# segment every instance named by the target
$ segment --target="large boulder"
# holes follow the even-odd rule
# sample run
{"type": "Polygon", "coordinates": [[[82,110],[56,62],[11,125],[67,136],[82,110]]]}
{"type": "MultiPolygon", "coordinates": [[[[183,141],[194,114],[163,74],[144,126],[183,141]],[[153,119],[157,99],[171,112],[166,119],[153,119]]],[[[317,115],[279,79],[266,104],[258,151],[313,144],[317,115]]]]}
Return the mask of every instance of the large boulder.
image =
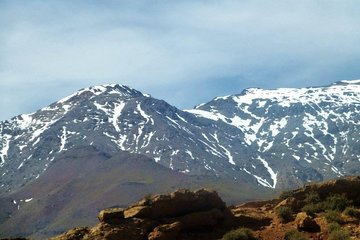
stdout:
{"type": "Polygon", "coordinates": [[[297,214],[295,221],[298,230],[308,232],[318,232],[320,231],[320,227],[314,219],[306,213],[305,212],[301,212],[297,214]]]}
{"type": "Polygon", "coordinates": [[[113,208],[109,209],[106,209],[99,212],[98,218],[100,222],[111,223],[117,223],[124,219],[124,209],[120,208],[113,208]]]}
{"type": "Polygon", "coordinates": [[[184,215],[192,212],[196,212],[210,210],[214,208],[221,209],[225,209],[226,205],[225,204],[215,191],[201,189],[194,192],[185,189],[183,190],[179,190],[174,192],[169,195],[157,195],[149,199],[143,200],[138,203],[131,206],[124,211],[124,218],[131,218],[133,217],[138,218],[144,218],[157,219],[167,217],[176,217],[184,215]]]}
{"type": "Polygon", "coordinates": [[[215,239],[219,237],[223,234],[222,230],[217,230],[225,226],[226,229],[231,228],[230,224],[233,220],[233,216],[231,212],[215,191],[201,189],[196,191],[183,190],[179,190],[167,195],[156,195],[152,197],[146,197],[142,200],[126,209],[116,208],[102,210],[98,216],[100,223],[96,226],[90,229],[72,230],[59,236],[56,240],[76,240],[80,239],[95,240],[141,240],[145,239],[156,240],[168,240],[183,239],[184,235],[201,233],[211,235],[213,230],[217,235],[209,239],[215,239]]]}

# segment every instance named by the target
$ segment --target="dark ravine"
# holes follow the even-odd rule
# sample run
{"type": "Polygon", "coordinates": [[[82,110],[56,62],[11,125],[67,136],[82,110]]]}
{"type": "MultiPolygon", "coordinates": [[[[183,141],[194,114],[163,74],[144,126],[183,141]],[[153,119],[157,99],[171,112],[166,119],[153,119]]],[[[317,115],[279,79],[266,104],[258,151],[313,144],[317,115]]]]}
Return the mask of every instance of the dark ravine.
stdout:
{"type": "Polygon", "coordinates": [[[334,178],[342,176],[360,174],[360,144],[359,139],[360,113],[360,80],[342,81],[329,86],[294,89],[279,89],[269,90],[250,88],[237,95],[216,98],[191,110],[183,111],[162,101],[128,87],[120,85],[104,85],[83,89],[32,114],[23,114],[7,121],[0,122],[0,194],[13,191],[45,173],[55,158],[67,150],[79,146],[94,146],[104,152],[111,155],[121,150],[144,155],[153,159],[159,164],[175,171],[198,176],[214,176],[244,182],[265,187],[282,189],[300,186],[304,183],[334,178]]]}

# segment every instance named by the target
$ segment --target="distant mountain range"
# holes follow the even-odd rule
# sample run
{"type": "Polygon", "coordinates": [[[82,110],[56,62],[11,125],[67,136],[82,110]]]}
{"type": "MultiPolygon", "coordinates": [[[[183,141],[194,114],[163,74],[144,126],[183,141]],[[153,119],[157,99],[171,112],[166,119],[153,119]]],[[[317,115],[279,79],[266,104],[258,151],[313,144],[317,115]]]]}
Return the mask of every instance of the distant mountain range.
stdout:
{"type": "Polygon", "coordinates": [[[254,88],[247,89],[237,95],[218,97],[193,109],[183,111],[162,101],[123,85],[107,85],[91,87],[81,90],[32,114],[23,114],[0,124],[0,237],[13,236],[30,236],[37,239],[47,238],[75,226],[95,224],[95,217],[99,209],[117,206],[123,207],[147,194],[168,192],[180,188],[194,188],[207,187],[216,189],[228,204],[254,199],[271,198],[282,189],[300,186],[305,183],[347,175],[360,175],[360,80],[338,82],[329,86],[294,89],[287,88],[270,90],[254,88]]]}
{"type": "Polygon", "coordinates": [[[256,88],[247,89],[237,95],[218,97],[191,110],[180,110],[162,100],[158,100],[129,87],[117,84],[91,87],[80,90],[73,94],[31,114],[23,114],[6,121],[0,122],[0,194],[16,190],[46,173],[46,169],[53,164],[53,160],[68,150],[79,147],[91,146],[104,153],[112,155],[120,151],[145,155],[160,164],[174,171],[191,175],[215,177],[270,188],[286,188],[295,187],[307,182],[316,181],[360,173],[360,80],[338,82],[329,86],[302,88],[286,88],[267,90],[256,88]]]}

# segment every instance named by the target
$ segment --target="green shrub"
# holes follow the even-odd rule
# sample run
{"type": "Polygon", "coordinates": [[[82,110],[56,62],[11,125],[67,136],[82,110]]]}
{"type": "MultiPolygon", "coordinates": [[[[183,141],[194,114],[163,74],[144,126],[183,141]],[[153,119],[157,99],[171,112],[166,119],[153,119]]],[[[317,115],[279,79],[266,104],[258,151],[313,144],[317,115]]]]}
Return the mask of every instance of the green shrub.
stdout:
{"type": "Polygon", "coordinates": [[[347,230],[339,228],[340,229],[336,229],[332,231],[329,235],[329,236],[328,240],[349,240],[351,239],[350,236],[349,232],[347,230]]]}
{"type": "Polygon", "coordinates": [[[225,234],[222,238],[222,240],[257,240],[257,238],[255,238],[251,230],[247,228],[238,228],[240,229],[233,230],[225,234]]]}
{"type": "Polygon", "coordinates": [[[352,201],[348,200],[345,195],[335,194],[328,197],[327,198],[324,203],[324,209],[329,210],[345,211],[344,210],[344,209],[352,204],[352,201]]]}
{"type": "Polygon", "coordinates": [[[286,240],[307,240],[307,239],[303,234],[296,230],[293,230],[286,232],[284,238],[286,240]]]}
{"type": "Polygon", "coordinates": [[[293,220],[293,216],[292,215],[293,213],[291,208],[287,206],[282,206],[278,208],[277,207],[276,212],[277,214],[281,221],[281,222],[285,223],[290,221],[293,220]]]}
{"type": "Polygon", "coordinates": [[[350,239],[350,235],[348,231],[347,230],[342,228],[338,223],[334,222],[333,222],[328,225],[328,229],[330,234],[329,235],[329,240],[348,240],[350,239]]]}
{"type": "Polygon", "coordinates": [[[347,207],[344,211],[343,213],[348,216],[358,218],[360,218],[360,211],[357,209],[353,207],[347,207]]]}
{"type": "Polygon", "coordinates": [[[331,210],[327,210],[325,214],[325,218],[329,224],[330,223],[334,222],[336,223],[340,223],[342,222],[342,218],[339,212],[331,210]]]}
{"type": "Polygon", "coordinates": [[[310,215],[315,215],[315,213],[318,213],[323,211],[323,204],[321,203],[321,199],[318,193],[313,191],[307,194],[305,200],[304,200],[306,204],[303,206],[302,211],[305,212],[310,215]]]}
{"type": "Polygon", "coordinates": [[[305,201],[307,204],[316,204],[321,202],[321,199],[318,193],[313,191],[309,192],[306,196],[305,201]]]}
{"type": "Polygon", "coordinates": [[[329,223],[328,227],[329,235],[329,240],[348,240],[350,239],[350,235],[348,231],[343,229],[338,223],[334,222],[330,223],[329,223]]]}
{"type": "Polygon", "coordinates": [[[321,203],[309,203],[305,205],[302,209],[303,212],[305,212],[310,215],[315,215],[315,213],[318,213],[323,211],[323,207],[321,203]]]}
{"type": "Polygon", "coordinates": [[[338,223],[334,222],[332,222],[328,224],[328,229],[329,233],[330,233],[337,230],[341,229],[341,227],[338,223]]]}

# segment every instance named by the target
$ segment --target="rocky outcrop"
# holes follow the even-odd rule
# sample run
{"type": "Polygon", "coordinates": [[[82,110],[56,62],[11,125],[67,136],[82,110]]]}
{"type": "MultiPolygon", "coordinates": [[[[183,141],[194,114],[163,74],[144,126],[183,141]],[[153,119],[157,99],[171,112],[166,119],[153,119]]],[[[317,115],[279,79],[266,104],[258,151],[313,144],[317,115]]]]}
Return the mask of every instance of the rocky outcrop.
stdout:
{"type": "Polygon", "coordinates": [[[225,203],[221,199],[216,192],[203,189],[201,189],[194,192],[187,190],[179,190],[174,192],[169,195],[157,195],[151,198],[144,199],[138,203],[134,204],[124,211],[125,218],[135,217],[138,218],[145,218],[156,219],[166,217],[176,217],[185,215],[189,213],[208,210],[215,209],[225,209],[226,207],[225,203]]]}
{"type": "Polygon", "coordinates": [[[98,218],[100,222],[110,223],[119,222],[123,219],[124,219],[124,209],[122,208],[110,208],[112,209],[107,209],[103,210],[99,213],[98,218]]]}
{"type": "MultiPolygon", "coordinates": [[[[227,209],[225,204],[215,191],[201,189],[196,191],[183,190],[179,190],[167,195],[156,195],[151,197],[147,197],[125,209],[117,208],[102,210],[98,216],[100,223],[96,226],[90,229],[86,228],[80,228],[74,229],[57,237],[52,240],[87,239],[100,239],[135,240],[139,239],[164,240],[183,239],[183,235],[200,234],[211,234],[214,228],[224,229],[217,234],[215,230],[214,236],[221,237],[224,231],[231,226],[233,219],[233,214],[227,209]]],[[[209,236],[207,236],[211,239],[216,239],[209,236]]]]}
{"type": "Polygon", "coordinates": [[[308,185],[304,187],[290,192],[291,195],[298,200],[304,200],[307,194],[311,192],[315,192],[319,194],[322,199],[328,197],[329,193],[334,194],[338,194],[342,195],[343,194],[350,200],[352,200],[355,205],[360,205],[360,196],[359,192],[360,186],[360,176],[355,176],[351,177],[346,177],[319,183],[308,185]]]}
{"type": "Polygon", "coordinates": [[[306,213],[305,212],[301,212],[297,214],[295,221],[298,230],[302,231],[311,232],[318,232],[320,231],[320,227],[317,223],[314,218],[310,216],[306,213]]]}

